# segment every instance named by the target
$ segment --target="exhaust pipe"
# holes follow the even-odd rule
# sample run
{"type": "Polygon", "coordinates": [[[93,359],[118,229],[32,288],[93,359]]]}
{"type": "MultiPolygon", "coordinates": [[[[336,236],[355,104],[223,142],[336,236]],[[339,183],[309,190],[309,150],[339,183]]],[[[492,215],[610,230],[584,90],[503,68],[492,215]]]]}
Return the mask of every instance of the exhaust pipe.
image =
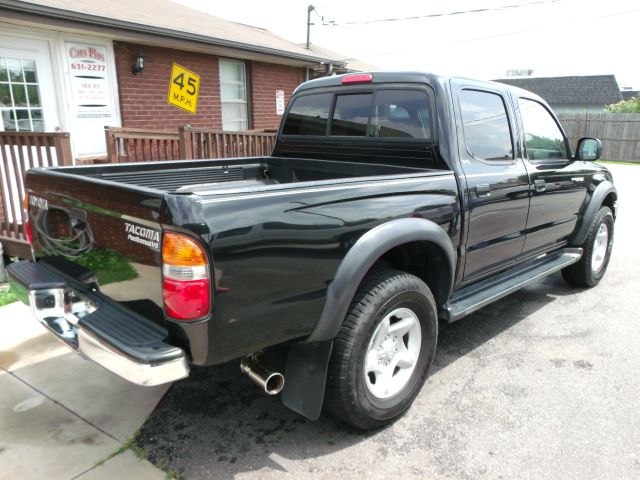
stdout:
{"type": "Polygon", "coordinates": [[[268,395],[275,395],[281,392],[284,386],[284,376],[279,372],[273,371],[263,364],[259,362],[255,356],[249,356],[241,360],[240,366],[241,372],[247,375],[252,380],[268,395]]]}

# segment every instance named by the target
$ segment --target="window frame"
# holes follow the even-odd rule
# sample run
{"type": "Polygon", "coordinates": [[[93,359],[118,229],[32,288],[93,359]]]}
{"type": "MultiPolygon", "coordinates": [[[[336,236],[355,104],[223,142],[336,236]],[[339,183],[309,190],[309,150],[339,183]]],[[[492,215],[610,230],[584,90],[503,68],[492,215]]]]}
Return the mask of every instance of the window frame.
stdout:
{"type": "MultiPolygon", "coordinates": [[[[284,134],[284,121],[279,129],[278,136],[287,141],[298,141],[309,140],[329,142],[341,141],[347,139],[355,143],[385,143],[389,144],[402,143],[413,143],[419,145],[437,145],[438,141],[437,134],[437,128],[438,116],[436,110],[436,92],[429,84],[417,85],[396,84],[391,83],[376,85],[370,84],[336,88],[336,86],[313,89],[295,96],[295,100],[304,96],[330,93],[332,96],[324,135],[300,135],[284,134]],[[371,121],[372,111],[376,101],[377,93],[384,90],[399,90],[406,91],[410,90],[424,93],[427,97],[430,114],[430,138],[384,137],[369,136],[369,126],[371,121]],[[372,94],[367,125],[367,134],[363,136],[330,135],[338,95],[365,94],[372,94]]],[[[284,115],[285,122],[288,117],[289,113],[295,102],[290,100],[284,115]]]]}
{"type": "Polygon", "coordinates": [[[0,84],[6,85],[9,96],[10,106],[6,107],[0,107],[0,115],[5,111],[9,113],[10,119],[13,112],[16,130],[6,130],[3,117],[0,120],[0,131],[15,132],[46,132],[45,112],[41,87],[41,78],[40,78],[36,59],[22,55],[13,55],[0,53],[0,61],[3,60],[6,68],[7,77],[6,81],[0,78],[0,84]],[[17,82],[12,81],[7,61],[10,59],[19,61],[22,80],[17,82]],[[26,106],[17,106],[13,90],[13,85],[18,85],[24,89],[24,95],[26,106]],[[27,61],[33,63],[36,78],[35,82],[27,81],[25,73],[24,63],[27,61]],[[26,111],[29,125],[29,130],[20,129],[17,113],[19,111],[26,111]],[[32,106],[28,87],[35,87],[37,97],[39,102],[39,106],[32,106]],[[42,125],[42,130],[35,130],[34,125],[35,121],[32,115],[32,111],[39,111],[41,117],[39,120],[42,125]]]}
{"type": "Polygon", "coordinates": [[[535,165],[548,164],[555,164],[559,165],[571,163],[574,158],[574,154],[567,136],[564,130],[556,117],[546,105],[538,99],[522,95],[518,95],[516,98],[516,105],[522,132],[522,158],[535,165]],[[567,159],[530,159],[528,155],[526,143],[526,132],[524,119],[520,107],[520,99],[531,101],[541,106],[547,113],[554,122],[559,131],[562,135],[567,153],[567,159]]]}
{"type": "MultiPolygon", "coordinates": [[[[218,77],[220,92],[220,118],[222,130],[231,132],[244,131],[250,129],[251,121],[249,113],[249,89],[247,69],[246,61],[222,57],[218,59],[218,77]],[[223,87],[222,70],[222,64],[225,63],[236,64],[242,66],[243,81],[241,82],[236,81],[232,82],[227,81],[223,83],[243,84],[244,88],[244,101],[233,100],[231,101],[224,101],[222,91],[223,87]],[[244,121],[246,125],[246,129],[232,130],[225,130],[224,125],[223,112],[222,112],[224,104],[244,105],[244,121]]],[[[234,122],[238,122],[240,120],[233,120],[234,122]]]]}
{"type": "Polygon", "coordinates": [[[513,110],[509,111],[510,99],[507,101],[507,93],[478,86],[462,86],[457,91],[457,107],[460,117],[460,125],[464,142],[464,148],[468,155],[474,160],[487,165],[503,166],[508,165],[514,165],[518,160],[518,143],[514,133],[514,127],[515,127],[513,110]],[[509,129],[509,133],[512,149],[512,159],[489,160],[478,157],[470,151],[467,142],[467,138],[466,131],[464,127],[464,119],[462,111],[461,98],[462,91],[471,91],[499,96],[502,101],[506,116],[509,129]]]}

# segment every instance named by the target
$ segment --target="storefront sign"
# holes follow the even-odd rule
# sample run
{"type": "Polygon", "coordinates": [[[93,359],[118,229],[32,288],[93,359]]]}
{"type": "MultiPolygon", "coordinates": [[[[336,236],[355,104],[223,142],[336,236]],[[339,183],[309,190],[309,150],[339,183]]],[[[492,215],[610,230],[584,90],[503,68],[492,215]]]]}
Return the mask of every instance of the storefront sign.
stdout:
{"type": "Polygon", "coordinates": [[[73,103],[73,116],[78,119],[109,118],[114,115],[110,87],[106,48],[102,46],[73,43],[65,43],[67,64],[71,83],[71,92],[73,103]]]}
{"type": "Polygon", "coordinates": [[[284,114],[285,108],[285,95],[283,90],[276,90],[276,114],[280,116],[284,114]]]}
{"type": "Polygon", "coordinates": [[[168,103],[191,113],[196,113],[200,78],[197,74],[175,63],[172,68],[170,85],[168,97],[168,103]]]}

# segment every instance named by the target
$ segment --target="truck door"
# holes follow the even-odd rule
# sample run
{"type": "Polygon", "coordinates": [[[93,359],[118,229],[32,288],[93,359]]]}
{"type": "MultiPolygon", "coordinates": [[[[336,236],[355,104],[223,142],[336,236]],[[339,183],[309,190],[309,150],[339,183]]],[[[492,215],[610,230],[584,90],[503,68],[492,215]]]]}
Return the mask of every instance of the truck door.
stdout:
{"type": "Polygon", "coordinates": [[[465,257],[465,266],[462,282],[466,283],[501,269],[516,261],[523,249],[525,228],[529,204],[529,181],[523,160],[515,153],[516,135],[513,109],[507,91],[499,85],[453,80],[452,85],[456,115],[456,125],[460,162],[466,178],[466,188],[463,193],[467,207],[465,257]]]}
{"type": "Polygon", "coordinates": [[[565,135],[554,117],[544,104],[533,98],[519,96],[517,100],[524,139],[523,159],[529,174],[532,194],[530,202],[530,210],[526,228],[526,235],[523,256],[529,256],[565,244],[575,229],[578,221],[581,208],[585,201],[587,192],[586,188],[592,177],[582,161],[571,161],[569,145],[565,135]]]}

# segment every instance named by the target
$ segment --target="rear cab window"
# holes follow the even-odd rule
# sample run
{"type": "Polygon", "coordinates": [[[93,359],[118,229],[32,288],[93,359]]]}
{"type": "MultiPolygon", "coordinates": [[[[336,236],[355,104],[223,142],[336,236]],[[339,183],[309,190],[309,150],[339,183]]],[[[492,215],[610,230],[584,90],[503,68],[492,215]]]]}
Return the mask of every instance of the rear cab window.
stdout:
{"type": "Polygon", "coordinates": [[[410,139],[433,141],[432,102],[427,90],[417,89],[380,88],[374,91],[363,92],[353,91],[330,93],[317,93],[302,95],[296,98],[291,106],[282,130],[282,135],[307,135],[337,137],[353,137],[387,139],[410,139]]]}
{"type": "Polygon", "coordinates": [[[283,130],[283,134],[288,135],[325,135],[328,122],[329,114],[333,95],[327,93],[323,94],[315,94],[298,97],[292,106],[287,117],[283,130]]]}

